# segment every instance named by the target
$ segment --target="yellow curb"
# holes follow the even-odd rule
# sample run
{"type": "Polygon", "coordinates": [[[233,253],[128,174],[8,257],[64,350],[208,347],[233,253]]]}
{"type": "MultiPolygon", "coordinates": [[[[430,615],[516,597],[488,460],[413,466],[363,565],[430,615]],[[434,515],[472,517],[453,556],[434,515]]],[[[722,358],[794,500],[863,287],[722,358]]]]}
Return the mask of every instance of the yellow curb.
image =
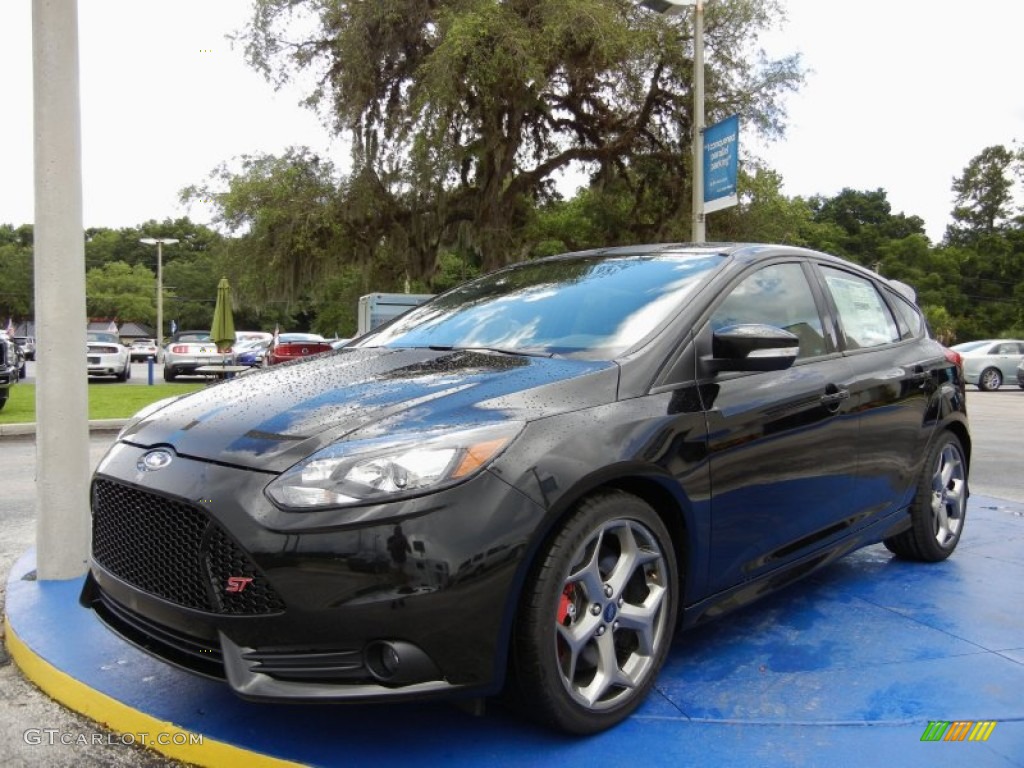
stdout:
{"type": "Polygon", "coordinates": [[[304,768],[304,764],[272,757],[214,740],[159,720],[89,687],[59,670],[34,653],[15,633],[5,612],[4,627],[9,654],[25,676],[50,697],[72,710],[119,733],[132,735],[149,734],[144,746],[174,759],[200,766],[238,768],[304,768]],[[158,734],[166,734],[166,740],[184,743],[161,744],[156,741],[158,734]]]}

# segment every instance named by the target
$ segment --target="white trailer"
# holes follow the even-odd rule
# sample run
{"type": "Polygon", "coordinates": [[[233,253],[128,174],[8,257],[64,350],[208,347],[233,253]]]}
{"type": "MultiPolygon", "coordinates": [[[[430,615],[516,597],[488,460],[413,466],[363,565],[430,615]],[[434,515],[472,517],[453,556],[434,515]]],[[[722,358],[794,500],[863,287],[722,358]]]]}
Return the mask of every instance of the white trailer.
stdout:
{"type": "Polygon", "coordinates": [[[358,324],[357,335],[361,336],[380,325],[404,313],[410,309],[432,298],[435,294],[376,293],[372,293],[360,297],[358,307],[358,324]]]}

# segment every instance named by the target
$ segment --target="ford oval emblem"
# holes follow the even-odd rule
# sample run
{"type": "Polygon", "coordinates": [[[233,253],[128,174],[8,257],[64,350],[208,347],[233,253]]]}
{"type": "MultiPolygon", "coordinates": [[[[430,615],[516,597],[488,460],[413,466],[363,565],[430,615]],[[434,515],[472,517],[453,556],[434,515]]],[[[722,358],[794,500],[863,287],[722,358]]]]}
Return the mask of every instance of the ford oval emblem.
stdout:
{"type": "Polygon", "coordinates": [[[158,449],[149,452],[142,456],[137,463],[137,469],[141,471],[158,471],[168,466],[173,461],[173,456],[171,452],[163,449],[158,449]]]}

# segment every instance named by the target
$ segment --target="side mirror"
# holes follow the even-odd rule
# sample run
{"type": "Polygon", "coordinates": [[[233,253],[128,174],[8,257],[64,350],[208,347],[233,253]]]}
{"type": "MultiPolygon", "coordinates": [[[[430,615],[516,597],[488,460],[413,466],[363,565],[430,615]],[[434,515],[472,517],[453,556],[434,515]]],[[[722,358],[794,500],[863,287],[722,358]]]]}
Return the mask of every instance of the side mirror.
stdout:
{"type": "Polygon", "coordinates": [[[783,370],[791,366],[798,354],[800,340],[795,334],[774,326],[758,324],[745,324],[722,327],[713,333],[711,358],[704,358],[704,362],[716,372],[727,371],[770,371],[783,370]]]}

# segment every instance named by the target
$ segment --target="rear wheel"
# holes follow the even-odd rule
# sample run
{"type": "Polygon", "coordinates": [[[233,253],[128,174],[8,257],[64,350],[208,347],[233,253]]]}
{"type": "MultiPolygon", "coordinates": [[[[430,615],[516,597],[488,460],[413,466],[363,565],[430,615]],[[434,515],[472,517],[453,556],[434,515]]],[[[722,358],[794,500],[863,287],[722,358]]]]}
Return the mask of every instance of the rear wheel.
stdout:
{"type": "Polygon", "coordinates": [[[1002,372],[997,368],[987,368],[980,374],[978,382],[978,388],[983,391],[994,391],[999,389],[1003,381],[1002,372]]]}
{"type": "Polygon", "coordinates": [[[954,551],[962,534],[968,497],[967,464],[960,441],[953,433],[945,432],[933,447],[924,466],[910,510],[911,528],[884,541],[885,546],[897,556],[908,559],[930,562],[944,561],[954,551]]]}
{"type": "Polygon", "coordinates": [[[2,411],[8,399],[9,395],[7,388],[0,391],[0,411],[2,411]]]}
{"type": "Polygon", "coordinates": [[[164,376],[164,380],[168,382],[172,382],[176,380],[176,375],[172,368],[165,365],[163,374],[164,376]]]}
{"type": "Polygon", "coordinates": [[[679,586],[673,542],[663,522],[649,505],[631,494],[615,491],[585,499],[540,554],[525,590],[513,637],[513,665],[521,701],[539,721],[576,734],[596,733],[623,721],[640,705],[651,688],[671,644],[679,597],[679,586]]]}

